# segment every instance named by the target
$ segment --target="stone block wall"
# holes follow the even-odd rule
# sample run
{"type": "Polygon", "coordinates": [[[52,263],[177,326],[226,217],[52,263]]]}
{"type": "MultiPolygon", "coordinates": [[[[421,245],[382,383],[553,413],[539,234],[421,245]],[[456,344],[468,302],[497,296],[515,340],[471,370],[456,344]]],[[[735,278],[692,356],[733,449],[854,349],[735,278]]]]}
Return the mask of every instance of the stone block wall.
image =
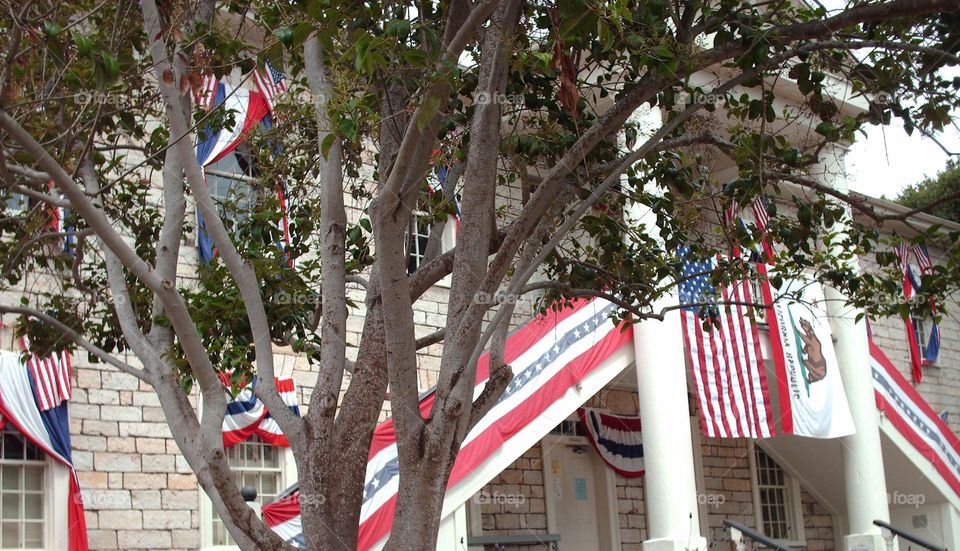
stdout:
{"type": "MultiPolygon", "coordinates": [[[[704,437],[700,447],[703,468],[704,496],[723,496],[707,503],[706,510],[707,538],[713,549],[732,549],[729,532],[722,524],[727,518],[752,527],[756,526],[748,442],[744,440],[713,439],[704,437]]],[[[527,498],[524,506],[491,503],[479,506],[483,535],[530,534],[547,534],[543,483],[542,478],[542,445],[538,443],[481,490],[484,495],[511,495],[519,493],[527,498]],[[540,479],[539,485],[528,482],[540,479]]],[[[615,473],[619,533],[622,551],[640,551],[643,541],[647,538],[646,509],[643,477],[629,479],[615,473]]],[[[801,487],[801,505],[804,522],[805,549],[812,551],[832,550],[836,548],[832,515],[801,487]]],[[[589,405],[608,408],[617,414],[632,415],[636,412],[636,392],[606,389],[590,400],[589,405]]],[[[544,545],[516,547],[517,551],[548,548],[544,545]]],[[[477,521],[472,518],[473,528],[477,529],[477,521]]]]}

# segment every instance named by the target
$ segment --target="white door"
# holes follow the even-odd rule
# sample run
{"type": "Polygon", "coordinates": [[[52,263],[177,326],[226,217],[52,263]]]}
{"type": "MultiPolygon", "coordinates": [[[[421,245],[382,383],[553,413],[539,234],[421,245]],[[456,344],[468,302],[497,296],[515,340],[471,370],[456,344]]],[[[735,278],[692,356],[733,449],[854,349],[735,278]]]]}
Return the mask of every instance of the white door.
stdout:
{"type": "Polygon", "coordinates": [[[549,504],[552,508],[555,522],[555,532],[562,536],[558,547],[562,550],[591,551],[601,551],[600,511],[601,507],[599,500],[606,498],[606,492],[601,485],[606,483],[598,477],[594,462],[596,453],[587,446],[566,444],[561,440],[550,450],[546,466],[546,491],[549,504]]]}

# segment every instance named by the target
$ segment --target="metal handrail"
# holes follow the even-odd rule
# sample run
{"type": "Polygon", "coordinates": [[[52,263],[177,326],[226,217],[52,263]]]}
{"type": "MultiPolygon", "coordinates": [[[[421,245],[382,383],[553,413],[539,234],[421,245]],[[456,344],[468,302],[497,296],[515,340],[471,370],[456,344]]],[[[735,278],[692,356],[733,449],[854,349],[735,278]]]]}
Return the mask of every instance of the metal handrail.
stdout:
{"type": "Polygon", "coordinates": [[[555,551],[559,549],[559,545],[561,538],[559,534],[506,534],[502,535],[470,536],[467,539],[467,546],[482,545],[492,545],[496,546],[509,545],[541,545],[546,544],[551,549],[555,551]]]}
{"type": "Polygon", "coordinates": [[[723,524],[731,529],[731,536],[739,550],[742,538],[744,536],[764,546],[777,551],[796,551],[792,548],[784,545],[762,534],[757,531],[737,522],[729,520],[724,520],[723,524]]]}
{"type": "Polygon", "coordinates": [[[895,535],[931,551],[948,551],[947,547],[934,544],[924,539],[894,527],[886,522],[874,519],[873,524],[890,531],[895,535]]]}

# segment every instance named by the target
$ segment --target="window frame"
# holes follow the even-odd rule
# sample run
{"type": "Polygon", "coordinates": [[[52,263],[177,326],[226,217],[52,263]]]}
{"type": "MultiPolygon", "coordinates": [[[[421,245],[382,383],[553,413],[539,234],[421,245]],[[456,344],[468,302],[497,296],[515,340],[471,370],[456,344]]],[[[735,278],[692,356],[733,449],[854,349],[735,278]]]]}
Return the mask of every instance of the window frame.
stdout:
{"type": "MultiPolygon", "coordinates": [[[[199,509],[200,519],[200,549],[212,551],[240,549],[234,544],[221,545],[213,543],[214,533],[214,524],[213,517],[215,513],[212,502],[204,491],[198,487],[198,492],[200,496],[200,505],[199,509]]],[[[289,447],[272,446],[265,442],[261,441],[262,445],[276,448],[278,455],[279,472],[278,495],[298,480],[295,461],[292,453],[289,447]]],[[[251,508],[259,515],[261,506],[257,503],[251,503],[251,508]]],[[[231,466],[231,471],[236,473],[235,467],[231,466]]]]}
{"type": "MultiPolygon", "coordinates": [[[[451,215],[443,225],[443,232],[440,238],[440,254],[444,253],[455,247],[457,235],[457,223],[451,215]]],[[[407,258],[406,263],[408,274],[414,273],[410,271],[412,257],[407,249],[411,242],[410,235],[410,231],[419,221],[420,217],[426,217],[430,214],[419,209],[415,209],[411,214],[410,220],[404,231],[404,247],[407,258]]],[[[435,285],[440,287],[449,288],[452,281],[450,273],[438,281],[435,285]]],[[[427,242],[429,242],[429,238],[437,224],[428,224],[429,232],[427,235],[427,242]]],[[[418,270],[421,264],[417,263],[414,268],[418,270]]]]}
{"type": "Polygon", "coordinates": [[[795,547],[806,547],[805,530],[803,519],[802,496],[799,481],[784,467],[774,454],[770,453],[765,447],[758,445],[755,441],[750,441],[748,447],[752,494],[756,527],[757,531],[786,546],[795,547]],[[795,535],[791,538],[774,538],[765,532],[764,523],[756,455],[758,450],[767,456],[782,472],[784,478],[785,504],[785,517],[787,524],[787,529],[795,535]]]}
{"type": "MultiPolygon", "coordinates": [[[[0,459],[0,465],[35,465],[43,467],[42,481],[43,485],[42,492],[43,501],[42,506],[42,514],[44,523],[42,547],[0,547],[1,551],[14,550],[43,551],[57,549],[65,549],[69,547],[68,515],[67,507],[63,506],[69,502],[69,483],[71,474],[69,469],[53,459],[40,448],[43,459],[39,460],[0,459]]],[[[30,445],[34,445],[30,441],[11,421],[8,420],[0,431],[0,437],[11,429],[30,445]]]]}

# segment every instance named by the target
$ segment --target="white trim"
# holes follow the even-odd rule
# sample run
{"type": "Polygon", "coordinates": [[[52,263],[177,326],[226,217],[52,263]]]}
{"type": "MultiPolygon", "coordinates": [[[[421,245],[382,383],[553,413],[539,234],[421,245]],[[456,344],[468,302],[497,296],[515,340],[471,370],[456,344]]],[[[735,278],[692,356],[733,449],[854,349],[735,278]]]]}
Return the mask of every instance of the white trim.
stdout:
{"type": "Polygon", "coordinates": [[[925,456],[921,455],[912,445],[882,413],[879,417],[879,428],[923,475],[933,484],[946,501],[960,511],[960,498],[925,456]]]}

